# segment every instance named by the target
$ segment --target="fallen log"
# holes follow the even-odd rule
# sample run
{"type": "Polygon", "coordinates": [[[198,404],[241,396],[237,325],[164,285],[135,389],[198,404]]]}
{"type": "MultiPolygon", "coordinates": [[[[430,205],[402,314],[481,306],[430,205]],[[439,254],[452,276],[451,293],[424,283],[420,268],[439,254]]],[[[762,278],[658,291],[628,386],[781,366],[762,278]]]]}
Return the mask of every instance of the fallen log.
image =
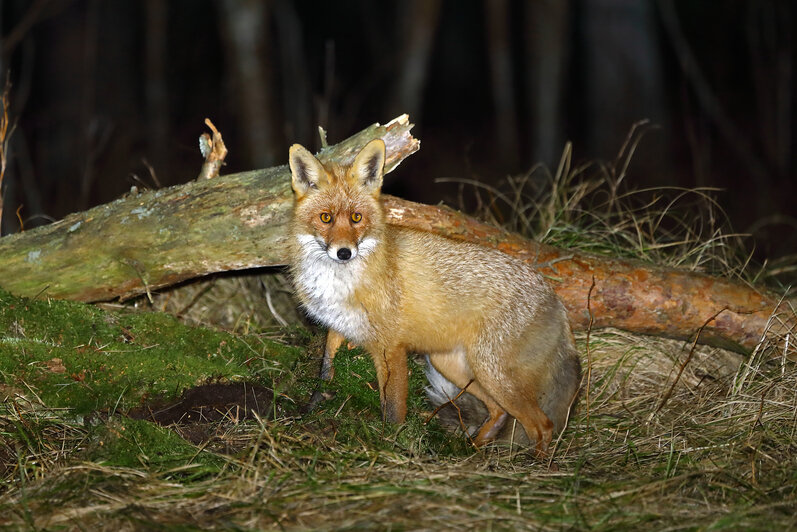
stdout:
{"type": "MultiPolygon", "coordinates": [[[[126,299],[186,280],[221,271],[285,265],[285,241],[292,202],[289,168],[283,166],[198,181],[170,188],[131,195],[84,212],[73,214],[49,226],[0,238],[0,286],[18,295],[55,297],[87,301],[126,299]]],[[[388,222],[490,246],[538,265],[564,301],[575,329],[610,326],[635,332],[689,340],[699,333],[698,341],[742,352],[753,350],[767,333],[786,334],[794,327],[790,317],[779,319],[778,299],[768,292],[734,281],[644,263],[571,252],[536,243],[481,222],[446,207],[419,204],[389,196],[383,196],[388,222]]],[[[404,115],[383,126],[377,124],[336,145],[323,149],[319,157],[346,164],[369,139],[383,138],[387,144],[388,172],[420,147],[409,131],[412,126],[404,115]]]]}
{"type": "Polygon", "coordinates": [[[572,326],[577,329],[612,327],[640,333],[692,341],[699,332],[698,343],[717,346],[744,353],[754,349],[768,332],[771,343],[784,344],[785,338],[795,328],[793,311],[776,296],[766,291],[737,281],[635,261],[568,251],[532,241],[487,224],[448,208],[413,203],[387,196],[384,200],[389,223],[411,227],[493,247],[533,264],[546,276],[567,307],[572,326]]]}
{"type": "MultiPolygon", "coordinates": [[[[70,215],[55,223],[29,231],[0,238],[0,286],[13,293],[28,296],[42,295],[90,302],[130,298],[187,280],[218,272],[285,264],[284,241],[292,203],[289,168],[284,166],[204,179],[164,189],[130,194],[113,202],[70,215]]],[[[322,150],[320,157],[350,163],[364,144],[376,138],[383,138],[387,149],[386,171],[391,171],[407,157],[419,149],[419,141],[411,136],[409,118],[404,115],[383,126],[377,123],[342,142],[322,150]]]]}

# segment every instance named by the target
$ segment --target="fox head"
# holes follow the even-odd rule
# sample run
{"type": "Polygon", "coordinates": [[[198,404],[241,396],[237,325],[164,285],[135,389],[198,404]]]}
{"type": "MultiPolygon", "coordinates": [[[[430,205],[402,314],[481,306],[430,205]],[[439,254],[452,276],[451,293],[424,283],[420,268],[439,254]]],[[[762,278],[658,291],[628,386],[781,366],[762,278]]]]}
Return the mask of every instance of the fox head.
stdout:
{"type": "Polygon", "coordinates": [[[305,252],[322,254],[338,263],[344,263],[368,254],[380,240],[384,219],[379,199],[383,177],[385,157],[385,143],[377,138],[363,147],[349,167],[323,164],[301,145],[295,144],[290,148],[289,163],[292,175],[292,187],[295,194],[294,223],[294,233],[305,252]]]}

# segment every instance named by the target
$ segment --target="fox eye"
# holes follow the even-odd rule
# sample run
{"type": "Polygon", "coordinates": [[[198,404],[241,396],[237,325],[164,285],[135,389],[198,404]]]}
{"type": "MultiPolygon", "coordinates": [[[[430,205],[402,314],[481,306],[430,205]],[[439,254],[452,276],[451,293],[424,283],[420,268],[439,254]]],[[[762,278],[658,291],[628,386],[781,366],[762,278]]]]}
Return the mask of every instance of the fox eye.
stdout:
{"type": "Polygon", "coordinates": [[[358,212],[355,212],[351,214],[351,218],[352,222],[357,223],[361,221],[362,219],[362,214],[358,212]]]}
{"type": "Polygon", "coordinates": [[[320,218],[323,223],[327,224],[331,222],[332,218],[330,214],[326,212],[322,212],[320,215],[320,218]]]}

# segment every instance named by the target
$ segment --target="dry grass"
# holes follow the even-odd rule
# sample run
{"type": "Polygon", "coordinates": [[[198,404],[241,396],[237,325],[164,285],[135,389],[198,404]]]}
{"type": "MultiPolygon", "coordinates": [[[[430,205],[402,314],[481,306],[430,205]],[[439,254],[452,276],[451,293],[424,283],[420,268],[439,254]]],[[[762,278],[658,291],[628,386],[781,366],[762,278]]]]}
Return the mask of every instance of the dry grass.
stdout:
{"type": "Polygon", "coordinates": [[[253,272],[242,275],[219,275],[155,294],[151,304],[142,298],[136,301],[138,305],[174,315],[189,324],[222,328],[231,332],[244,334],[263,331],[276,334],[287,325],[301,323],[301,318],[286,274],[276,270],[264,272],[253,272]]]}
{"type": "MultiPolygon", "coordinates": [[[[0,417],[3,424],[48,424],[50,432],[38,431],[32,440],[49,444],[16,451],[20,460],[36,460],[42,467],[36,474],[7,485],[0,499],[0,514],[6,515],[8,528],[52,529],[131,530],[183,527],[217,529],[518,529],[541,530],[580,529],[790,529],[797,506],[797,451],[794,438],[797,427],[797,371],[792,363],[759,362],[730,370],[739,358],[715,348],[698,347],[665,407],[657,409],[689,347],[675,341],[631,336],[617,330],[592,334],[593,375],[589,409],[582,403],[550,461],[540,461],[525,452],[494,445],[478,452],[441,453],[428,437],[432,427],[410,433],[366,422],[358,430],[359,437],[333,431],[322,416],[312,421],[286,418],[245,423],[226,420],[218,436],[242,451],[225,459],[219,472],[192,477],[192,464],[162,471],[113,467],[68,458],[80,455],[86,430],[63,422],[63,416],[26,403],[0,417]]],[[[344,405],[339,416],[357,416],[344,405]]]]}
{"type": "Polygon", "coordinates": [[[750,264],[747,235],[734,232],[726,214],[716,199],[720,189],[666,187],[636,189],[628,183],[628,170],[638,144],[650,126],[646,121],[634,126],[614,161],[574,164],[572,144],[566,145],[557,169],[552,173],[544,166],[537,166],[521,176],[510,176],[497,187],[466,179],[441,179],[437,181],[460,183],[459,203],[461,209],[471,211],[491,223],[504,226],[525,236],[556,246],[619,257],[635,258],[658,264],[756,282],[788,284],[794,271],[794,257],[756,268],[750,264]]]}

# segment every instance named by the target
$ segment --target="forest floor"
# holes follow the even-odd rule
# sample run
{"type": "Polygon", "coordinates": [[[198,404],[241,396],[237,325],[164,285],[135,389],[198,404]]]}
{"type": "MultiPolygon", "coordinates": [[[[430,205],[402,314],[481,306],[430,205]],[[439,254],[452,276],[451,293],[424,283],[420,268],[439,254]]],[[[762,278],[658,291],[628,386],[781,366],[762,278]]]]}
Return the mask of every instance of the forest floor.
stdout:
{"type": "Polygon", "coordinates": [[[676,376],[692,345],[605,329],[576,337],[586,372],[580,403],[549,458],[541,459],[526,450],[495,444],[476,451],[462,434],[448,433],[430,416],[424,400],[422,359],[411,363],[410,415],[402,427],[382,424],[372,362],[358,349],[343,351],[335,358],[335,382],[324,386],[316,380],[322,333],[296,327],[250,332],[187,325],[167,314],[130,308],[106,310],[90,305],[45,299],[29,300],[0,294],[0,530],[344,529],[415,530],[425,529],[646,530],[791,530],[797,528],[797,367],[774,352],[746,356],[698,345],[677,383],[676,376]],[[321,385],[329,399],[307,412],[307,399],[321,385]]]}
{"type": "MultiPolygon", "coordinates": [[[[793,340],[780,349],[763,337],[759,348],[745,355],[710,347],[602,328],[575,335],[584,370],[581,395],[569,423],[543,460],[526,449],[497,443],[475,450],[463,434],[444,430],[424,400],[423,359],[411,359],[408,420],[401,427],[382,423],[372,361],[359,349],[343,349],[335,359],[335,380],[325,384],[317,379],[324,332],[304,326],[281,273],[263,275],[220,275],[126,305],[89,305],[46,298],[20,299],[0,290],[0,530],[249,530],[364,529],[387,530],[793,530],[797,529],[797,370],[793,357],[793,340]],[[328,398],[310,410],[307,403],[317,388],[328,398]]],[[[628,193],[621,186],[635,144],[629,142],[613,165],[599,165],[597,178],[571,163],[569,145],[555,174],[546,180],[529,175],[509,179],[502,190],[477,186],[458,208],[548,244],[762,283],[787,294],[797,257],[769,262],[755,271],[738,235],[728,231],[711,191],[671,189],[628,193]]]]}

